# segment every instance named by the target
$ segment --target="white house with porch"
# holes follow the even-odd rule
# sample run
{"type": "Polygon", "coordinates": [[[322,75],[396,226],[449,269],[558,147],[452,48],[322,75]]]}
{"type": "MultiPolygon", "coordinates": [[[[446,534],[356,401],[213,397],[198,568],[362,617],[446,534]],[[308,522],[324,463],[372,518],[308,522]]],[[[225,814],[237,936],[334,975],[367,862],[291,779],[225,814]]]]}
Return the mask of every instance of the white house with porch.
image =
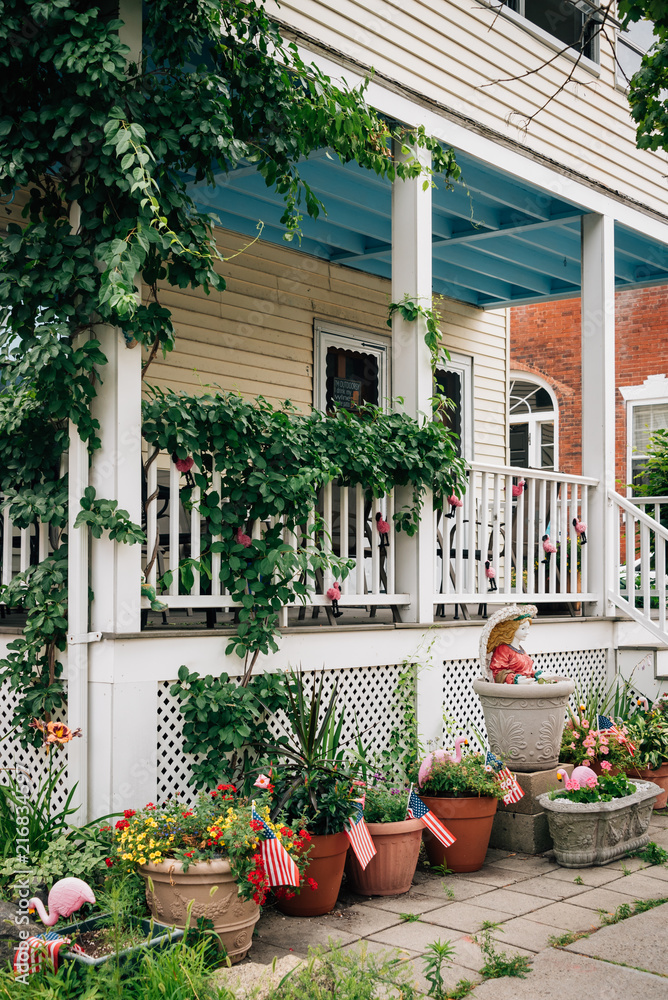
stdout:
{"type": "MultiPolygon", "coordinates": [[[[436,376],[454,403],[451,419],[469,468],[467,491],[452,517],[436,516],[427,501],[416,536],[391,533],[389,548],[380,550],[371,527],[379,511],[390,524],[400,496],[366,504],[363,491],[329,483],[318,504],[336,554],[355,558],[355,569],[342,586],[341,619],[331,618],[326,573],[305,605],[282,608],[280,652],[259,659],[256,670],[281,670],[291,665],[337,672],[345,701],[384,738],[392,725],[389,708],[402,661],[418,661],[417,710],[423,736],[440,737],[444,709],[465,728],[483,720],[471,683],[478,672],[478,643],[485,610],[507,602],[532,602],[541,608],[526,647],[538,662],[586,683],[607,683],[619,669],[651,698],[668,688],[668,639],[665,592],[667,530],[660,525],[658,502],[641,507],[617,493],[614,474],[614,290],[668,282],[668,208],[664,155],[637,151],[625,94],[616,81],[614,50],[590,37],[578,61],[583,5],[548,3],[538,21],[516,5],[474,0],[373,0],[290,0],[275,9],[284,31],[330,76],[354,83],[375,67],[367,98],[388,119],[421,126],[455,150],[463,179],[450,191],[413,181],[390,183],[320,151],[303,164],[303,176],[327,205],[328,216],[304,221],[300,246],[283,241],[280,200],[248,165],[220,179],[219,187],[195,189],[196,200],[219,216],[218,246],[235,254],[263,222],[262,238],[223,266],[228,290],[211,296],[165,287],[161,296],[175,315],[177,349],[152,365],[150,383],[211,392],[217,387],[319,410],[360,398],[389,407],[400,396],[411,415],[429,414],[433,377],[421,322],[407,323],[396,313],[388,330],[387,306],[406,295],[427,305],[435,294],[450,363],[436,376]],[[576,295],[582,296],[583,477],[507,465],[509,395],[508,306],[576,295]],[[587,545],[578,544],[573,520],[587,522],[587,545]],[[497,590],[491,590],[485,564],[494,568],[497,590]],[[546,537],[558,550],[546,555],[546,537]]],[[[69,455],[70,520],[88,483],[147,527],[147,546],[123,546],[70,527],[69,626],[67,668],[69,723],[85,734],[69,746],[69,782],[75,782],[82,815],[93,816],[187,790],[188,760],[182,750],[178,705],[168,693],[182,663],[202,674],[240,674],[242,661],[226,652],[235,609],[215,570],[210,585],[196,577],[186,594],[175,576],[163,599],[165,614],[151,612],[137,585],[144,568],[151,583],[199,552],[203,518],[180,501],[184,478],[168,454],[156,454],[141,440],[142,349],[130,350],[115,328],[98,331],[109,365],[93,405],[103,427],[103,444],[89,467],[87,450],[73,434],[69,455]]],[[[3,583],[49,550],[46,530],[15,528],[4,514],[1,569],[3,583]]],[[[120,12],[136,52],[141,47],[141,4],[126,0],[120,12]]],[[[21,627],[10,612],[0,623],[0,650],[21,627]]]]}

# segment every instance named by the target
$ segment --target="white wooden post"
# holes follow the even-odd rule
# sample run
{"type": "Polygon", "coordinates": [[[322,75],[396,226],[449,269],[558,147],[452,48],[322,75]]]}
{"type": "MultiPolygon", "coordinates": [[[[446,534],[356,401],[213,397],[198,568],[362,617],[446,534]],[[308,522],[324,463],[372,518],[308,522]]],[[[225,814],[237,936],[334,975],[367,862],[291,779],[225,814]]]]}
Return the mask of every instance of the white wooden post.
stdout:
{"type": "Polygon", "coordinates": [[[608,605],[607,594],[612,588],[611,574],[614,570],[614,527],[612,507],[608,505],[607,492],[615,485],[615,414],[614,409],[615,387],[615,298],[614,275],[614,220],[606,215],[591,214],[582,216],[582,295],[581,299],[582,389],[582,474],[600,479],[600,485],[591,491],[589,506],[590,527],[587,533],[588,539],[589,589],[600,594],[599,600],[587,606],[591,614],[604,615],[613,609],[608,605]]]}
{"type": "MultiPolygon", "coordinates": [[[[392,193],[392,302],[400,302],[405,296],[427,309],[432,303],[432,199],[430,186],[423,188],[424,177],[402,181],[395,180],[392,193]]],[[[402,619],[409,622],[433,623],[435,569],[435,530],[431,491],[426,492],[418,532],[411,538],[403,532],[394,534],[395,554],[395,575],[397,592],[411,594],[411,605],[401,608],[402,619]]],[[[426,323],[421,316],[414,322],[407,322],[395,311],[392,326],[392,363],[393,397],[403,397],[403,408],[410,416],[422,420],[430,419],[433,391],[430,353],[425,342],[426,323]]],[[[419,732],[423,741],[439,738],[442,730],[442,667],[419,670],[417,685],[417,711],[419,732]]],[[[403,488],[395,490],[395,512],[411,502],[411,491],[403,488]]],[[[407,158],[397,143],[393,152],[397,161],[407,158]]],[[[430,164],[430,154],[420,149],[417,154],[423,163],[430,164]]]]}
{"type": "MultiPolygon", "coordinates": [[[[430,187],[423,189],[424,177],[394,182],[392,196],[392,302],[400,302],[405,295],[425,308],[431,308],[432,283],[432,200],[430,187]]],[[[426,492],[420,527],[415,536],[409,537],[403,532],[395,534],[397,592],[411,594],[411,605],[400,610],[403,621],[429,623],[433,621],[434,571],[435,547],[431,492],[426,492]]],[[[403,408],[409,415],[423,420],[430,419],[430,399],[433,394],[430,354],[424,339],[426,327],[422,316],[415,322],[407,322],[395,311],[392,327],[392,362],[393,396],[403,397],[403,408]]],[[[396,489],[395,512],[411,502],[411,491],[407,489],[396,489]]],[[[418,154],[422,162],[430,163],[430,153],[420,150],[418,154]]],[[[395,159],[401,160],[406,158],[398,144],[395,148],[395,159]]]]}

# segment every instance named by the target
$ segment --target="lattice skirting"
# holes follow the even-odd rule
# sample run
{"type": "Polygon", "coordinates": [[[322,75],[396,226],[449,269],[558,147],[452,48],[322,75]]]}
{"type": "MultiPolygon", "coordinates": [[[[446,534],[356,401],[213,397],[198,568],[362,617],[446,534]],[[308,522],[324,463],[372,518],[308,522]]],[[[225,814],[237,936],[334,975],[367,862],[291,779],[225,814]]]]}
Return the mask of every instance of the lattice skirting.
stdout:
{"type": "MultiPolygon", "coordinates": [[[[337,680],[339,684],[339,703],[347,708],[342,739],[354,741],[357,730],[365,732],[365,741],[373,740],[379,750],[386,748],[391,733],[401,716],[393,707],[402,664],[374,667],[345,668],[325,672],[325,703],[337,680]]],[[[189,783],[193,758],[183,751],[182,727],[183,721],[178,701],[170,695],[171,680],[158,684],[157,765],[157,802],[179,793],[187,801],[192,801],[196,795],[189,783]]],[[[480,671],[477,658],[444,661],[440,687],[434,690],[434,698],[441,696],[451,741],[455,734],[464,733],[475,744],[475,731],[486,737],[482,708],[471,684],[480,671]]],[[[606,689],[610,681],[608,675],[608,650],[604,648],[572,652],[536,654],[535,664],[574,678],[578,688],[586,690],[590,686],[606,689]]],[[[304,672],[306,688],[310,691],[320,671],[304,672]]],[[[278,714],[272,721],[272,728],[278,736],[284,731],[282,718],[278,714]]]]}
{"type": "MultiPolygon", "coordinates": [[[[29,787],[35,796],[40,783],[46,778],[48,771],[48,757],[45,750],[31,747],[24,751],[16,737],[13,733],[9,738],[0,741],[0,768],[13,774],[16,768],[21,768],[29,779],[29,787]]],[[[58,812],[65,804],[69,790],[67,770],[67,747],[60,751],[55,751],[52,765],[54,773],[65,766],[65,770],[61,776],[54,790],[51,805],[52,813],[58,812]]],[[[17,692],[5,684],[0,687],[0,738],[12,728],[11,720],[18,701],[17,692]]]]}
{"type": "MultiPolygon", "coordinates": [[[[372,667],[348,668],[324,671],[323,701],[325,705],[335,685],[338,681],[338,703],[347,708],[341,737],[353,747],[357,731],[364,732],[363,741],[367,743],[372,740],[379,750],[386,748],[393,728],[400,720],[400,713],[392,708],[402,665],[389,665],[372,667]]],[[[183,751],[182,727],[183,721],[178,701],[169,694],[172,682],[166,681],[158,685],[157,763],[157,800],[162,801],[172,794],[181,794],[184,800],[192,801],[196,794],[188,783],[191,773],[191,763],[197,759],[183,751]]],[[[320,671],[303,671],[306,691],[311,692],[315,680],[319,683],[320,671]]],[[[284,721],[279,712],[269,724],[277,736],[284,733],[284,721]]]]}
{"type": "MultiPolygon", "coordinates": [[[[453,736],[463,732],[475,745],[477,729],[486,739],[486,732],[481,704],[472,687],[472,682],[480,673],[478,658],[443,661],[443,700],[446,719],[453,736]]],[[[608,675],[608,649],[602,649],[537,654],[533,657],[535,666],[552,672],[571,677],[576,682],[576,691],[586,691],[591,687],[606,691],[611,679],[608,675]]],[[[575,710],[577,702],[575,694],[571,697],[571,705],[575,710]]]]}

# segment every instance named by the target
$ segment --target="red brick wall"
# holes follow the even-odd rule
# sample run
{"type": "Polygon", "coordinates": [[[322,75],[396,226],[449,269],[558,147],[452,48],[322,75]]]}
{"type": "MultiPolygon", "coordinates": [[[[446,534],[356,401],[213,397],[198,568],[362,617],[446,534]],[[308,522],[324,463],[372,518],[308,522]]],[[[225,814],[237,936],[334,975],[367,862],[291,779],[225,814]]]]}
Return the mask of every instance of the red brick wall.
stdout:
{"type": "MultiPolygon", "coordinates": [[[[567,474],[587,474],[581,467],[581,391],[580,298],[510,309],[510,368],[541,376],[552,386],[559,408],[559,469],[567,474]]],[[[668,372],[668,285],[643,289],[621,291],[616,294],[616,386],[639,385],[650,375],[668,372]]],[[[626,483],[626,424],[625,405],[620,393],[616,391],[616,457],[617,479],[626,483]]]]}

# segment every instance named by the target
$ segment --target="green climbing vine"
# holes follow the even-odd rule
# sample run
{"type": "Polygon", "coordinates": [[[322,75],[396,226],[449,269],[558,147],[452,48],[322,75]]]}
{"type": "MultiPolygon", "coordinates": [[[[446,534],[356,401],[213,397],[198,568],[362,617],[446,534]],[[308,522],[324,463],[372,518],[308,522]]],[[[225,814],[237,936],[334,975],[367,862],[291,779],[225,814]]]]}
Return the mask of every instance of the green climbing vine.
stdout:
{"type": "Polygon", "coordinates": [[[438,313],[431,303],[428,308],[412,298],[407,294],[398,302],[391,302],[388,307],[388,316],[387,323],[388,327],[392,327],[392,318],[398,312],[406,322],[416,322],[420,316],[425,320],[425,330],[424,339],[430,353],[432,371],[435,371],[438,364],[449,359],[449,355],[441,342],[440,319],[438,313]]]}
{"type": "MultiPolygon", "coordinates": [[[[304,63],[295,44],[285,42],[260,0],[153,0],[144,3],[142,63],[136,66],[120,36],[124,26],[104,6],[78,0],[5,0],[0,28],[0,195],[9,214],[22,202],[22,217],[9,219],[0,247],[0,491],[3,505],[17,525],[48,524],[52,554],[0,590],[0,601],[27,613],[26,627],[0,664],[0,676],[21,694],[15,722],[63,711],[65,694],[58,654],[64,649],[67,614],[67,481],[65,476],[70,420],[92,455],[101,445],[102,429],[90,409],[108,362],[94,331],[100,322],[115,327],[127,345],[145,351],[144,375],[159,350],[170,351],[176,338],[170,311],[160,299],[161,286],[224,291],[212,216],[196,208],[191,184],[211,184],[241,163],[254,166],[267,185],[283,195],[286,238],[299,239],[304,215],[316,217],[327,209],[300,174],[300,161],[320,147],[391,180],[418,177],[447,184],[460,176],[453,152],[423,131],[389,124],[365,103],[366,84],[352,89],[336,85],[315,66],[304,63]],[[412,152],[419,146],[432,152],[429,169],[412,152]],[[396,162],[391,151],[396,142],[405,155],[396,162]]],[[[108,531],[117,542],[138,543],[143,531],[109,500],[86,493],[73,530],[108,531]]],[[[265,649],[269,633],[250,624],[238,645],[265,649]]],[[[320,477],[305,466],[299,474],[304,481],[320,477]]],[[[185,436],[173,446],[182,454],[188,432],[185,436]]]]}

